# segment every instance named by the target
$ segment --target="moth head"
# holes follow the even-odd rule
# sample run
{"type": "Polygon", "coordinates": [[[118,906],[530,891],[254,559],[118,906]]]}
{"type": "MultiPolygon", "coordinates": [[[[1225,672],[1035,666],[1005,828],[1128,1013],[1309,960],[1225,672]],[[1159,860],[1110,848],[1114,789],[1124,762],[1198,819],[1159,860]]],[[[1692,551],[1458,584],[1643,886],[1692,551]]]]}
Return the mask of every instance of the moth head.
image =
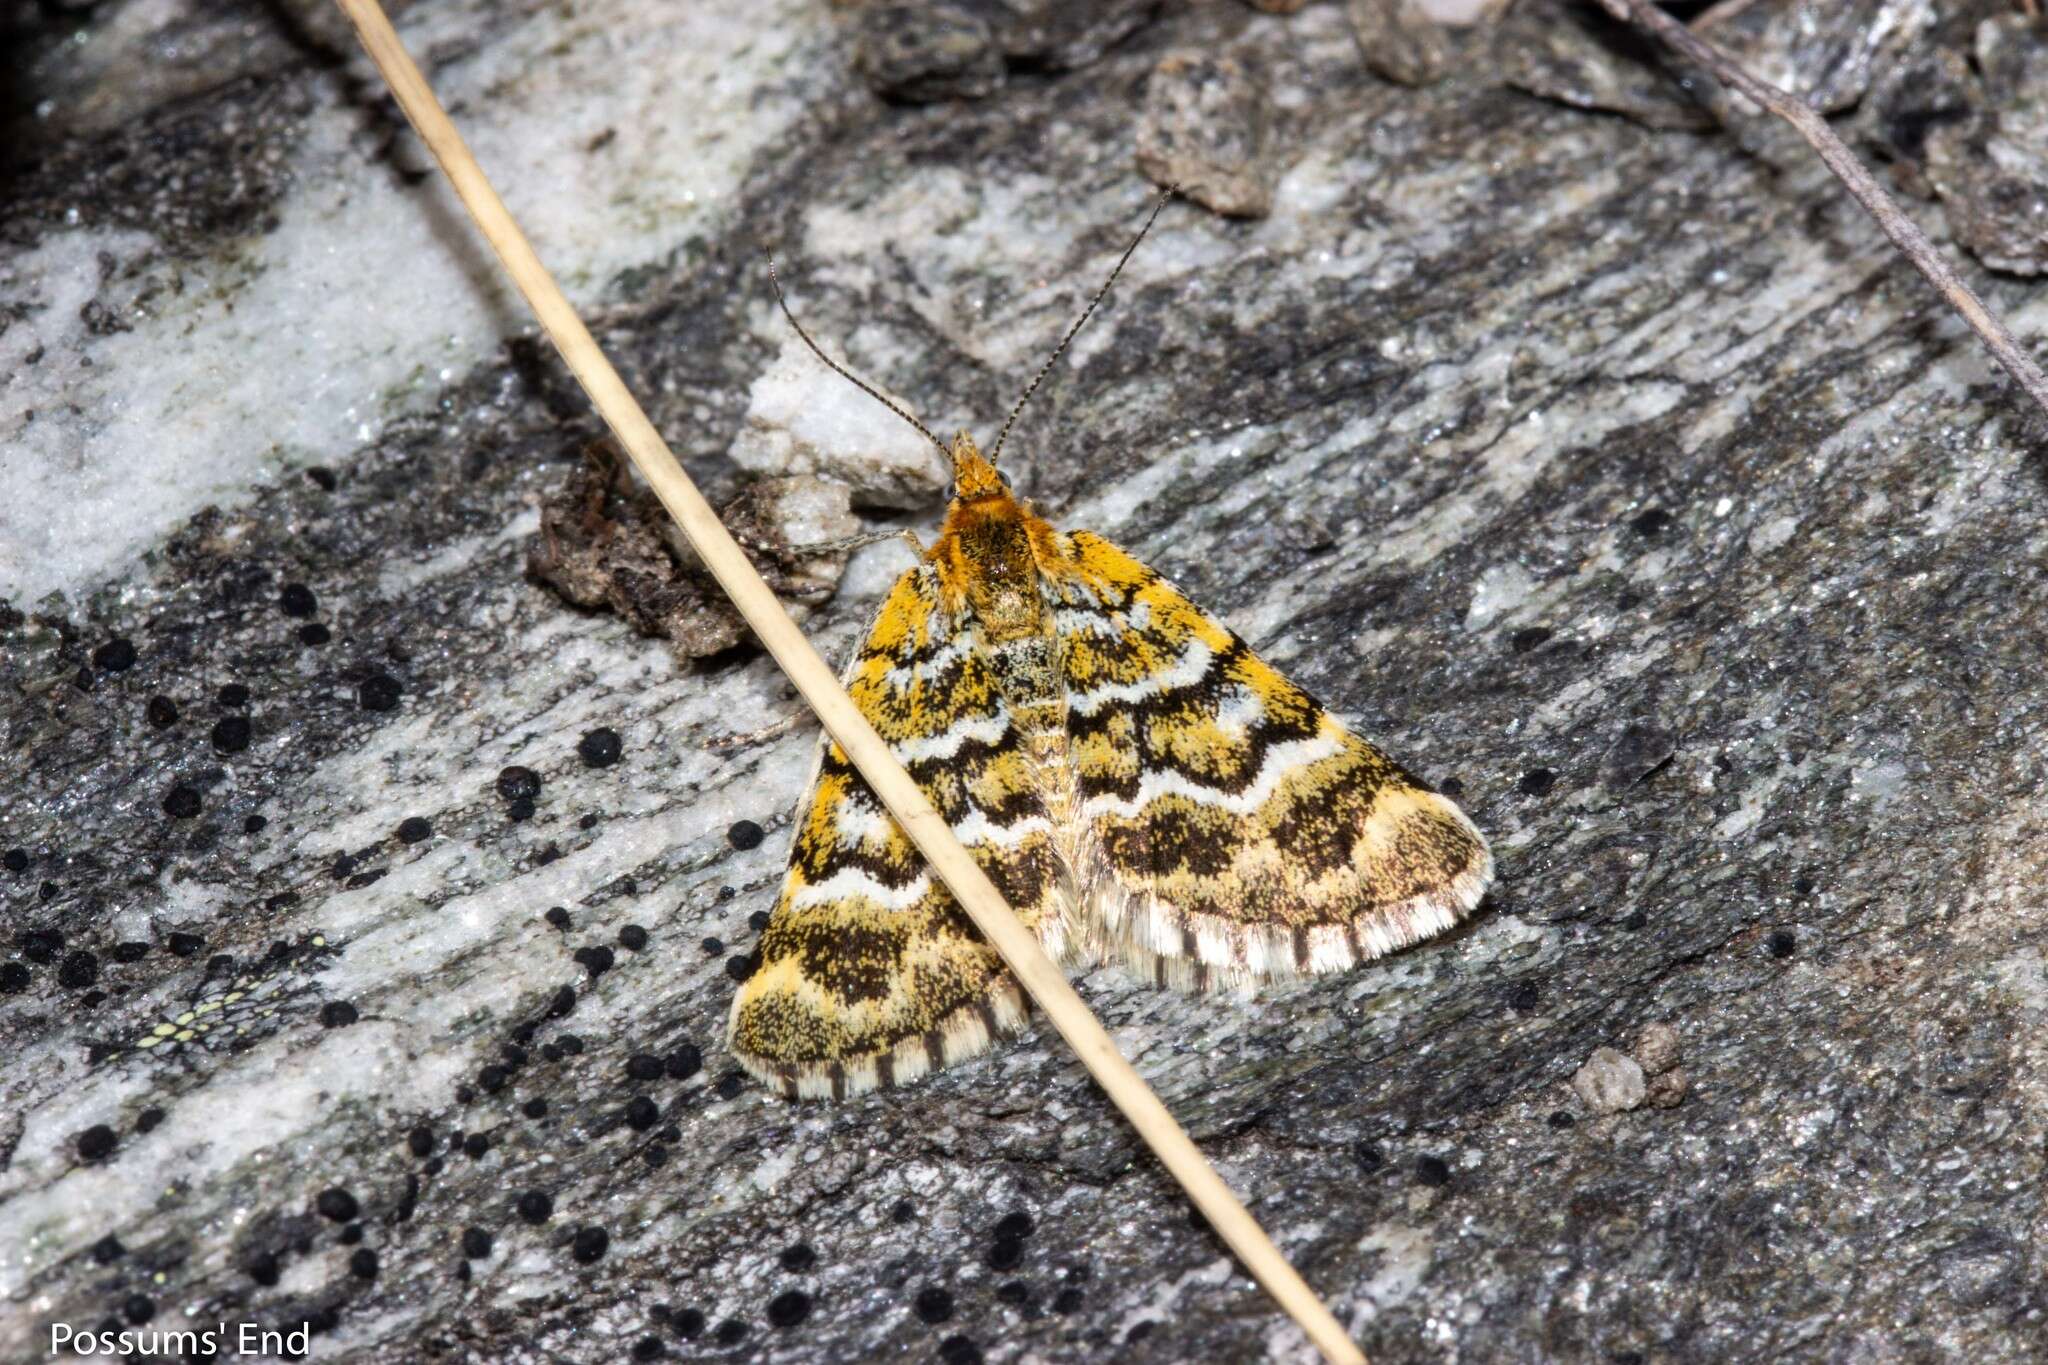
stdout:
{"type": "Polygon", "coordinates": [[[964,430],[956,434],[949,452],[953,463],[956,498],[969,499],[1002,495],[1007,492],[1006,485],[992,463],[981,454],[971,434],[964,430]]]}

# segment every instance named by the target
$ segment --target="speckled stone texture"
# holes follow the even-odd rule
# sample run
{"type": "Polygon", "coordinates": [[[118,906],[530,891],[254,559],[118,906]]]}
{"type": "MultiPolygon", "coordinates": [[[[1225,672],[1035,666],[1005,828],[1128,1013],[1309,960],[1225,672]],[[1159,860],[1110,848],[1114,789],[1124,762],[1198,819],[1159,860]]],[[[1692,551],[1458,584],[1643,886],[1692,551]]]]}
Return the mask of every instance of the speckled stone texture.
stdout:
{"type": "MultiPolygon", "coordinates": [[[[1010,441],[1010,473],[1057,523],[1104,532],[1151,560],[1394,753],[1456,793],[1499,852],[1500,884],[1469,928],[1369,969],[1241,1005],[1160,995],[1099,973],[1081,987],[1138,1066],[1377,1362],[2036,1361],[2048,1333],[2048,676],[2048,502],[2042,434],[1973,339],[1813,166],[1770,171],[1724,135],[1658,130],[1507,89],[1469,41],[1441,84],[1405,90],[1367,72],[1343,7],[1166,6],[1074,70],[1013,62],[983,101],[882,101],[854,64],[859,8],[779,11],[787,46],[731,77],[804,94],[802,113],[755,155],[723,208],[596,290],[595,328],[697,478],[723,499],[752,384],[784,352],[756,249],[777,241],[807,326],[944,430],[993,427],[1139,223],[1152,194],[1132,156],[1143,78],[1169,50],[1206,47],[1257,70],[1272,100],[1273,213],[1246,223],[1175,205],[1010,441]],[[1677,1030],[1689,1092],[1595,1119],[1568,1087],[1581,1064],[1661,1020],[1677,1030]]],[[[523,574],[538,513],[598,428],[530,330],[444,379],[421,357],[428,399],[218,485],[141,559],[0,618],[0,1356],[40,1359],[49,1325],[313,1324],[316,1361],[1308,1360],[1306,1343],[1232,1263],[1057,1040],[1040,1030],[979,1064],[843,1105],[790,1105],[736,1081],[721,1038],[733,981],[773,894],[812,735],[744,737],[796,708],[770,664],[743,649],[691,666],[614,616],[574,612],[523,574]]],[[[262,241],[322,102],[375,104],[363,65],[293,3],[211,6],[252,35],[218,83],[190,53],[131,38],[140,5],[11,5],[11,100],[44,79],[142,82],[42,131],[6,184],[0,270],[66,233],[68,208],[156,233],[159,267],[195,270],[262,241]]],[[[447,75],[560,11],[416,3],[447,75]]],[[[870,547],[811,629],[843,651],[906,551],[870,547]]],[[[1971,278],[2038,352],[2048,294],[1969,264],[1971,278]]],[[[386,115],[368,113],[351,174],[421,184],[386,115]]],[[[620,25],[609,70],[674,59],[620,25]]],[[[507,185],[516,204],[575,189],[507,185]]],[[[167,476],[136,459],[134,497],[167,476]]]]}

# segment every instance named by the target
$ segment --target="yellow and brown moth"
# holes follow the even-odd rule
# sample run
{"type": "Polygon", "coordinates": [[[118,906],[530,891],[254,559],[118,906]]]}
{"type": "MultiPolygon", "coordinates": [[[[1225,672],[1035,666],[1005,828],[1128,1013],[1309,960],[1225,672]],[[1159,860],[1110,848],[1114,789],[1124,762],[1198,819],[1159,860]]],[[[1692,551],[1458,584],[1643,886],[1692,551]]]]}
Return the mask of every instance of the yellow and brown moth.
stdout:
{"type": "MultiPolygon", "coordinates": [[[[851,696],[1051,957],[1069,968],[1116,962],[1146,981],[1191,990],[1250,990],[1265,981],[1339,971],[1443,931],[1476,907],[1493,874],[1487,843],[1459,808],[1364,741],[1152,569],[1096,534],[1058,531],[1019,501],[965,431],[950,444],[956,491],[937,541],[897,580],[843,677],[851,696]]],[[[796,831],[781,896],[758,945],[759,965],[732,1002],[728,1042],[747,1070],[787,1096],[841,1098],[977,1056],[1026,1022],[1023,991],[836,744],[827,740],[796,831]]]]}

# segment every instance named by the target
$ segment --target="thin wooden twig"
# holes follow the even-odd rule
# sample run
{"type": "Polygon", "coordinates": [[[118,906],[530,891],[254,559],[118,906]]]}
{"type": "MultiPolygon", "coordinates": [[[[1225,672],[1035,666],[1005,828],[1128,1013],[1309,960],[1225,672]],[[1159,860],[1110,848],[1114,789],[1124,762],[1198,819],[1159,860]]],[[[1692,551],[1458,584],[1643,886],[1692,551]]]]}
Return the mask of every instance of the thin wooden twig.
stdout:
{"type": "Polygon", "coordinates": [[[1126,1059],[860,712],[740,550],[679,464],[534,252],[394,32],[376,0],[338,0],[401,106],[598,411],[755,633],[890,811],[1101,1086],[1251,1274],[1334,1363],[1365,1365],[1365,1356],[1270,1240],[1126,1059]]]}
{"type": "Polygon", "coordinates": [[[1825,117],[1802,100],[1757,77],[1648,0],[1600,0],[1604,8],[1618,20],[1635,23],[1657,35],[1687,59],[1711,72],[1721,82],[1792,125],[1918,270],[1941,291],[2017,383],[2048,413],[2048,378],[2001,322],[1950,266],[1917,225],[1880,186],[1831,128],[1825,117]]]}

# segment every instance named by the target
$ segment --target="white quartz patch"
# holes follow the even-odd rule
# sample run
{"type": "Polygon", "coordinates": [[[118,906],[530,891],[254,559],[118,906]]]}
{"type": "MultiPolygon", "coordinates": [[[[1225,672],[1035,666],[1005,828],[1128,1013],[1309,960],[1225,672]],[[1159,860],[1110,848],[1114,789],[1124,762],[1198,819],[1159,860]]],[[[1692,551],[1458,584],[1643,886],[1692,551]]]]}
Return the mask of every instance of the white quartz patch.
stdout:
{"type": "MultiPolygon", "coordinates": [[[[380,156],[360,110],[325,91],[294,156],[296,185],[277,206],[278,228],[202,262],[166,262],[147,233],[72,230],[0,260],[0,309],[22,313],[0,339],[0,592],[20,606],[93,587],[203,505],[232,502],[284,470],[346,459],[396,415],[422,406],[529,320],[439,176],[410,185],[380,156]],[[80,311],[93,301],[110,310],[88,329],[80,311]]],[[[493,180],[574,302],[589,304],[621,270],[659,259],[711,224],[755,157],[782,137],[804,102],[783,80],[830,31],[829,13],[795,0],[740,7],[596,0],[537,9],[512,32],[481,46],[459,42],[484,17],[460,6],[416,7],[401,30],[414,53],[474,50],[432,65],[431,77],[493,180]]],[[[355,74],[376,80],[360,57],[355,74]]]]}

